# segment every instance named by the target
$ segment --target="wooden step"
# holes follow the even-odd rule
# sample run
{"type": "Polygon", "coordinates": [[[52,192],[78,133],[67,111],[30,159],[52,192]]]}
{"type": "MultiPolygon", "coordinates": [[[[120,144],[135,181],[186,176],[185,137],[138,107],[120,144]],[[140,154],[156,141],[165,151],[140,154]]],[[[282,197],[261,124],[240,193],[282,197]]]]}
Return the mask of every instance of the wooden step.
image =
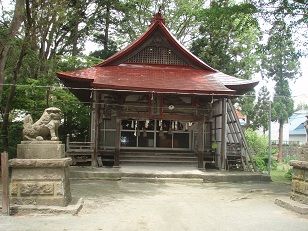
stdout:
{"type": "Polygon", "coordinates": [[[190,161],[176,160],[170,161],[172,160],[138,160],[134,159],[136,160],[120,160],[120,166],[121,164],[128,165],[149,165],[153,164],[164,165],[182,165],[193,166],[197,166],[197,161],[190,161]]]}
{"type": "Polygon", "coordinates": [[[184,166],[182,165],[191,166],[197,166],[197,159],[196,155],[192,152],[186,151],[167,151],[139,150],[122,150],[120,153],[120,166],[121,164],[128,165],[148,165],[152,164],[157,165],[179,165],[184,166]]]}

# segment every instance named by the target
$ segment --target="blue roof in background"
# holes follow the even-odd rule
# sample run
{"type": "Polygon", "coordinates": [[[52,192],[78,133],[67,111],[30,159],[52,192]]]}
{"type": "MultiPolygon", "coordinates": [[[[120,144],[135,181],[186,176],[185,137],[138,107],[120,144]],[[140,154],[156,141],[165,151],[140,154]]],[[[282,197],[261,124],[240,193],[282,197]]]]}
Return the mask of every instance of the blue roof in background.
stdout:
{"type": "Polygon", "coordinates": [[[308,110],[302,110],[294,112],[292,116],[290,117],[289,118],[289,123],[290,127],[289,128],[289,134],[292,135],[306,135],[306,132],[304,127],[304,123],[306,120],[306,115],[308,115],[308,110]]]}

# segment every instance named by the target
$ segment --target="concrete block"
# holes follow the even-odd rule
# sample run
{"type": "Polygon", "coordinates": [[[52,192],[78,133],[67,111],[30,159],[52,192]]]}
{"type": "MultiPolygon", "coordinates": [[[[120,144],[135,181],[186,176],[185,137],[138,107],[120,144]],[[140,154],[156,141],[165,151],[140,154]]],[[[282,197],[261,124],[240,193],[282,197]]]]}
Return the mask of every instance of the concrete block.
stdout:
{"type": "Polygon", "coordinates": [[[10,167],[17,168],[52,168],[67,167],[71,164],[72,160],[71,158],[62,158],[60,159],[13,159],[9,160],[9,163],[10,167]]]}
{"type": "Polygon", "coordinates": [[[54,180],[52,181],[60,180],[64,178],[65,178],[65,169],[63,168],[16,168],[12,171],[12,175],[11,178],[15,180],[54,180]]]}
{"type": "Polygon", "coordinates": [[[22,141],[21,144],[17,144],[17,158],[22,159],[51,159],[64,158],[65,156],[65,145],[58,141],[22,141]]]}

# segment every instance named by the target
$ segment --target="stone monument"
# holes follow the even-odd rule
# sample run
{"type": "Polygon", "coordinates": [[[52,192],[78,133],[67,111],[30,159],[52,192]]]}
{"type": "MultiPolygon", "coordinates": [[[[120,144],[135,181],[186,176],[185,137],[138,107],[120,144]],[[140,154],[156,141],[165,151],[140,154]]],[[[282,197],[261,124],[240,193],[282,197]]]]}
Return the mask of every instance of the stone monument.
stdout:
{"type": "Polygon", "coordinates": [[[24,141],[17,145],[17,159],[10,160],[10,165],[12,169],[10,188],[11,203],[21,205],[49,205],[64,206],[68,205],[71,199],[69,176],[69,167],[71,163],[71,158],[65,158],[65,150],[64,145],[59,141],[58,134],[58,128],[60,124],[61,116],[61,110],[54,107],[46,108],[40,119],[34,123],[33,122],[31,115],[27,115],[24,120],[23,137],[24,141]]]}
{"type": "MultiPolygon", "coordinates": [[[[291,189],[291,193],[290,198],[286,199],[276,199],[275,202],[278,205],[283,207],[297,212],[301,214],[308,214],[308,143],[306,139],[306,144],[299,146],[299,160],[291,161],[290,164],[293,168],[292,180],[291,189]]],[[[308,114],[307,119],[304,123],[304,125],[306,132],[306,137],[308,140],[308,114]]]]}
{"type": "Polygon", "coordinates": [[[291,189],[291,194],[290,198],[301,203],[308,205],[308,161],[291,161],[290,165],[293,166],[292,184],[291,189]]]}

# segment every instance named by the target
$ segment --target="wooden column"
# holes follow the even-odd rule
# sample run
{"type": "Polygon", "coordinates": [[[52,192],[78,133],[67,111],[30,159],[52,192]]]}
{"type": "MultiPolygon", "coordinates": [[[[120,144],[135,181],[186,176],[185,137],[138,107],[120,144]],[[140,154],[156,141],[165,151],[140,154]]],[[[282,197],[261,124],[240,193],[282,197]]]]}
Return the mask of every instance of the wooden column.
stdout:
{"type": "Polygon", "coordinates": [[[204,121],[198,121],[197,130],[197,145],[196,149],[198,161],[198,169],[204,169],[204,163],[203,165],[204,157],[204,146],[203,141],[204,143],[203,134],[204,126],[203,128],[204,121]]]}
{"type": "Polygon", "coordinates": [[[9,167],[8,158],[8,154],[7,152],[3,152],[2,154],[1,152],[1,169],[2,187],[3,187],[2,192],[2,213],[5,215],[10,215],[9,196],[9,167]]]}
{"type": "Polygon", "coordinates": [[[116,122],[116,126],[115,143],[115,149],[114,162],[114,166],[112,167],[119,167],[119,163],[120,147],[120,139],[121,133],[120,135],[121,131],[121,120],[117,115],[116,122]]]}
{"type": "Polygon", "coordinates": [[[227,116],[226,99],[222,99],[222,112],[221,129],[221,169],[226,169],[226,146],[227,138],[226,140],[227,133],[226,128],[227,130],[227,116]]]}
{"type": "Polygon", "coordinates": [[[100,127],[99,123],[100,111],[100,93],[97,91],[95,91],[94,94],[94,105],[93,103],[94,111],[94,148],[92,158],[92,165],[93,167],[97,167],[97,160],[99,148],[99,139],[100,127]]]}

